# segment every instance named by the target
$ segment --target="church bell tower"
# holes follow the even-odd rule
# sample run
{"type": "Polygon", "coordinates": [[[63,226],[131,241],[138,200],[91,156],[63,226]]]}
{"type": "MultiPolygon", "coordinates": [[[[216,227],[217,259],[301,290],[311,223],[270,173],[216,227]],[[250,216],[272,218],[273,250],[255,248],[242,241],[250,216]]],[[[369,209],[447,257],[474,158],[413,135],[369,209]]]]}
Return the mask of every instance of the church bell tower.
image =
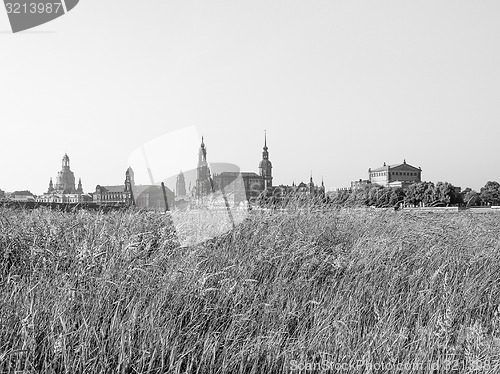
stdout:
{"type": "Polygon", "coordinates": [[[207,153],[206,148],[204,143],[204,139],[202,136],[202,141],[199,152],[199,157],[197,169],[196,192],[196,197],[200,198],[209,194],[212,190],[211,185],[210,172],[207,161],[207,153]]]}
{"type": "Polygon", "coordinates": [[[177,177],[176,184],[176,196],[185,196],[186,194],[186,190],[185,179],[184,175],[182,171],[181,170],[177,177]]]}
{"type": "Polygon", "coordinates": [[[265,131],[265,138],[263,150],[262,155],[262,159],[259,164],[259,173],[263,180],[263,186],[264,190],[268,188],[272,187],[272,164],[269,158],[269,154],[267,144],[267,135],[265,131]]]}

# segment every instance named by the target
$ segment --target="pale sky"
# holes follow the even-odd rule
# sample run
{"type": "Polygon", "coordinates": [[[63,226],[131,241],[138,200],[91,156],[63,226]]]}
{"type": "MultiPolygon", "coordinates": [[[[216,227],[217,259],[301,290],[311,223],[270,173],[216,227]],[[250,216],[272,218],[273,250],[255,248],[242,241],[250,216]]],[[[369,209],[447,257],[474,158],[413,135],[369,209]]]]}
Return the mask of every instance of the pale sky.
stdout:
{"type": "MultiPolygon", "coordinates": [[[[258,171],[266,129],[275,185],[309,180],[310,172],[319,184],[323,176],[327,188],[349,187],[350,181],[367,177],[367,169],[403,162],[422,168],[424,181],[447,181],[458,186],[478,189],[489,180],[500,180],[498,145],[500,138],[500,2],[475,0],[309,1],[259,1],[83,0],[68,14],[28,32],[11,34],[6,11],[0,11],[0,189],[9,191],[29,189],[37,195],[44,192],[61,167],[61,159],[67,151],[77,180],[81,176],[85,192],[93,192],[96,185],[122,184],[130,155],[144,144],[191,125],[205,138],[209,161],[234,163],[244,171],[258,171]]],[[[173,171],[183,162],[171,160],[173,171]]]]}

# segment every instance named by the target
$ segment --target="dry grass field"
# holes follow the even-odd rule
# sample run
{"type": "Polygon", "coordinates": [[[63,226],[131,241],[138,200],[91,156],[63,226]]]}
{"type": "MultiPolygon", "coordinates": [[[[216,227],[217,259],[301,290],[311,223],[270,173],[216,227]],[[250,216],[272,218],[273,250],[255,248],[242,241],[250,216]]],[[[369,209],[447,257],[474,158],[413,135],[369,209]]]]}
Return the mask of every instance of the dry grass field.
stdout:
{"type": "Polygon", "coordinates": [[[243,223],[227,233],[193,246],[181,246],[165,215],[154,213],[118,212],[106,214],[85,212],[61,213],[42,210],[25,211],[0,210],[0,373],[267,373],[335,371],[356,364],[343,372],[368,372],[371,364],[374,372],[500,372],[500,214],[472,214],[465,212],[446,214],[368,210],[291,210],[287,212],[253,212],[243,223]]]}

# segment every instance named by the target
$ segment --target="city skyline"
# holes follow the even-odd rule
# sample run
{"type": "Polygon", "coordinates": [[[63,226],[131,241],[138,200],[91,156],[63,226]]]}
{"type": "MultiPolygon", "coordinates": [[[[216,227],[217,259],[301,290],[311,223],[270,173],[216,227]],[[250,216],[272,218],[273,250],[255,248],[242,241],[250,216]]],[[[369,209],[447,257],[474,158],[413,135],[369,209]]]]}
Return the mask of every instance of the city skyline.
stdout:
{"type": "MultiPolygon", "coordinates": [[[[137,180],[139,181],[138,185],[145,185],[152,184],[159,185],[161,179],[172,191],[176,191],[174,187],[177,176],[186,172],[194,172],[197,168],[192,166],[195,165],[195,157],[178,164],[169,164],[162,160],[152,163],[156,165],[156,169],[150,169],[150,162],[146,161],[145,165],[135,164],[133,163],[134,157],[130,155],[127,169],[135,170],[130,165],[134,165],[139,173],[137,180]],[[149,177],[152,177],[151,170],[157,175],[157,172],[162,165],[166,168],[169,172],[163,174],[162,178],[156,180],[148,179],[145,173],[149,173],[149,177]],[[173,170],[179,170],[179,173],[174,173],[173,170]],[[143,166],[143,170],[141,173],[141,166],[143,166]]],[[[9,192],[29,190],[31,192],[35,195],[39,195],[56,192],[57,188],[52,187],[60,185],[59,176],[65,170],[69,171],[73,177],[71,191],[68,193],[73,193],[75,189],[75,180],[74,171],[70,169],[70,159],[66,151],[62,159],[62,169],[58,173],[58,178],[49,177],[48,189],[47,189],[39,193],[33,191],[29,188],[19,188],[15,190],[8,191],[2,190],[5,192],[9,192]],[[57,183],[52,182],[55,178],[57,183]]],[[[351,188],[353,183],[365,182],[366,178],[371,179],[371,171],[379,171],[368,168],[368,176],[357,179],[352,179],[349,186],[340,186],[335,188],[327,189],[327,191],[332,191],[336,189],[342,189],[351,188]]],[[[274,186],[286,185],[297,185],[304,182],[309,182],[309,179],[293,179],[293,181],[285,183],[275,183],[274,186]]],[[[196,132],[193,127],[178,131],[177,135],[192,135],[196,132]]],[[[219,164],[218,168],[222,167],[224,171],[227,168],[238,168],[238,166],[230,163],[224,163],[220,164],[211,162],[214,164],[219,164]]],[[[267,158],[269,153],[267,143],[267,135],[265,130],[264,135],[263,150],[267,157],[261,156],[267,158]]],[[[82,194],[82,178],[81,175],[78,179],[78,189],[82,194]]],[[[166,134],[162,137],[160,137],[160,144],[165,144],[169,134],[166,134]]],[[[135,152],[142,152],[147,151],[148,142],[135,152]]],[[[391,165],[387,163],[387,167],[392,167],[407,164],[406,159],[401,163],[391,165]]],[[[204,141],[204,135],[201,138],[201,149],[206,150],[206,145],[204,141]]],[[[245,170],[240,168],[239,172],[243,173],[248,172],[254,172],[259,173],[259,170],[245,170]]],[[[323,176],[319,182],[317,178],[314,181],[315,185],[322,185],[324,181],[323,176]]],[[[193,151],[195,148],[191,147],[189,150],[183,150],[182,152],[184,156],[189,155],[189,151],[193,151]]],[[[85,190],[84,194],[92,194],[96,187],[85,190]]],[[[170,154],[174,154],[181,149],[177,146],[170,151],[170,154]]],[[[382,167],[378,168],[381,170],[386,168],[386,162],[384,162],[382,167]]],[[[116,181],[111,185],[120,185],[122,182],[116,181]]],[[[314,178],[312,169],[310,173],[310,179],[314,178]]],[[[175,136],[171,139],[175,142],[179,138],[175,136]]],[[[196,179],[188,180],[189,183],[196,182],[196,179]]],[[[154,151],[149,150],[148,154],[155,154],[154,151]]],[[[193,146],[195,143],[188,141],[189,145],[193,146]]],[[[210,169],[212,169],[210,162],[207,160],[210,169]]],[[[211,170],[212,175],[218,175],[213,173],[213,170],[211,170]]],[[[262,161],[259,161],[259,169],[262,161]]],[[[419,168],[421,173],[422,171],[421,166],[419,168]]],[[[190,153],[194,155],[194,151],[190,153]]],[[[428,180],[431,182],[438,182],[428,180]]],[[[476,190],[479,191],[480,187],[476,190]]],[[[410,168],[414,168],[412,165],[410,168]]],[[[98,188],[99,184],[96,185],[98,188]]]]}
{"type": "Polygon", "coordinates": [[[65,152],[71,157],[72,169],[82,180],[84,192],[92,192],[97,184],[121,184],[130,154],[141,145],[176,130],[194,125],[206,139],[209,162],[231,162],[245,171],[258,171],[264,129],[266,129],[275,185],[309,180],[310,171],[319,183],[323,177],[327,189],[350,186],[350,181],[367,178],[368,169],[404,161],[423,169],[422,181],[446,181],[463,188],[480,189],[489,180],[500,180],[499,170],[484,165],[495,159],[500,117],[500,23],[500,4],[492,1],[392,2],[291,1],[287,2],[154,2],[140,7],[132,0],[102,2],[87,0],[67,15],[31,31],[14,34],[1,31],[10,29],[6,12],[0,12],[0,48],[4,54],[0,66],[0,124],[0,189],[7,191],[29,189],[36,194],[44,193],[65,152]]]}
{"type": "MultiPolygon", "coordinates": [[[[173,134],[177,134],[177,136],[172,137],[172,144],[175,144],[169,152],[164,152],[170,155],[177,153],[182,149],[183,156],[189,155],[191,151],[191,158],[178,163],[169,163],[158,158],[156,164],[158,172],[158,166],[163,166],[169,173],[163,173],[163,179],[161,178],[156,181],[149,180],[145,175],[139,172],[139,176],[138,180],[140,185],[156,184],[159,185],[161,180],[169,183],[169,188],[172,188],[174,179],[178,174],[173,171],[177,170],[181,172],[195,171],[195,159],[196,159],[194,150],[199,148],[199,143],[198,146],[191,135],[196,134],[196,130],[193,126],[186,128],[177,130],[169,134],[164,134],[158,138],[160,144],[168,144],[169,135],[173,134]],[[178,135],[191,136],[191,141],[186,139],[186,146],[182,143],[176,141],[180,140],[178,135]]],[[[282,182],[281,181],[274,184],[275,186],[282,185],[287,185],[298,184],[302,182],[309,182],[309,177],[314,177],[314,181],[317,186],[324,181],[323,175],[318,181],[318,176],[314,176],[314,172],[311,168],[310,175],[306,178],[294,178],[290,181],[282,182]]],[[[370,170],[374,167],[369,167],[364,176],[362,172],[359,178],[352,178],[348,184],[331,187],[327,187],[327,191],[333,191],[337,189],[341,189],[350,188],[350,185],[354,182],[369,179],[370,170]]],[[[147,146],[155,142],[147,142],[133,152],[129,156],[126,168],[130,168],[132,164],[136,167],[141,165],[134,164],[132,154],[143,152],[145,146],[147,146]]],[[[47,192],[47,188],[43,189],[39,192],[31,189],[28,185],[24,187],[11,190],[3,189],[3,191],[8,192],[21,191],[28,190],[35,195],[41,195],[47,192]]],[[[433,180],[422,178],[423,181],[427,181],[435,183],[439,181],[451,183],[458,187],[465,188],[470,187],[477,191],[479,191],[483,185],[480,185],[478,188],[474,188],[469,185],[464,187],[443,179],[433,180]]],[[[95,191],[95,187],[99,185],[99,183],[94,186],[84,188],[86,195],[95,191]]],[[[258,167],[246,170],[242,168],[239,168],[240,172],[258,172],[258,167]]],[[[264,130],[263,146],[267,149],[267,131],[264,130]]],[[[62,158],[63,168],[64,170],[64,164],[70,160],[66,161],[64,160],[68,158],[68,152],[65,152],[62,158]]],[[[78,175],[79,189],[82,185],[82,178],[87,179],[87,176],[78,175]]],[[[50,189],[55,178],[50,175],[47,187],[50,189]]],[[[106,184],[115,185],[120,185],[121,181],[116,180],[106,184]]],[[[391,164],[384,161],[383,164],[377,165],[377,167],[385,166],[391,164]]],[[[227,164],[236,167],[240,167],[227,161],[221,164],[227,164]]],[[[208,160],[208,163],[218,164],[218,162],[208,160]]],[[[201,136],[201,141],[204,142],[204,136],[201,136]]],[[[402,163],[406,163],[406,159],[404,159],[402,163]]],[[[147,168],[143,168],[145,174],[147,168]]],[[[401,162],[394,164],[396,165],[401,164],[401,162]]],[[[270,147],[271,153],[272,155],[272,147],[270,147]]],[[[140,170],[139,166],[136,170],[140,170]]],[[[327,184],[327,186],[331,186],[331,184],[327,184]]],[[[92,180],[94,178],[88,178],[92,180]]],[[[1,185],[0,190],[2,190],[1,185]]]]}

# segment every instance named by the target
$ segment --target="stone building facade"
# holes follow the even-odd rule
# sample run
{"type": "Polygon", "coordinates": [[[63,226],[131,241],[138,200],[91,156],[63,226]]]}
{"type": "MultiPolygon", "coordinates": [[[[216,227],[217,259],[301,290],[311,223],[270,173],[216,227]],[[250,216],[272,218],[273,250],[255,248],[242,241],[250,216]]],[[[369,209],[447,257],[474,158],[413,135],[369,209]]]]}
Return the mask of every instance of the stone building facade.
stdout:
{"type": "Polygon", "coordinates": [[[15,191],[9,194],[9,200],[16,201],[28,202],[32,202],[36,201],[36,197],[30,191],[26,190],[22,191],[15,191]]]}
{"type": "Polygon", "coordinates": [[[402,164],[387,165],[385,164],[381,167],[374,169],[369,168],[368,173],[369,177],[368,182],[379,185],[386,187],[398,187],[407,188],[410,184],[421,182],[421,176],[422,170],[406,163],[405,159],[402,164]]]}
{"type": "Polygon", "coordinates": [[[271,197],[282,199],[288,198],[293,195],[308,196],[325,196],[325,187],[323,181],[320,186],[315,184],[311,175],[309,183],[301,183],[298,185],[287,186],[283,185],[273,186],[272,163],[269,158],[269,149],[267,145],[267,134],[265,133],[262,158],[258,165],[259,173],[252,172],[226,171],[213,175],[213,180],[211,179],[210,170],[206,158],[206,148],[203,139],[200,147],[196,187],[197,193],[194,195],[198,198],[212,192],[216,192],[223,191],[230,203],[236,205],[242,202],[246,202],[255,203],[259,200],[265,200],[271,197]],[[197,192],[202,190],[202,194],[197,192]]]}
{"type": "MultiPolygon", "coordinates": [[[[155,185],[135,185],[133,170],[129,167],[125,174],[125,180],[123,185],[103,186],[97,184],[95,192],[92,194],[93,202],[102,205],[118,205],[129,206],[134,205],[146,209],[164,211],[166,208],[162,187],[155,185]]],[[[167,202],[170,210],[174,200],[174,193],[166,187],[167,202]]]]}
{"type": "Polygon", "coordinates": [[[223,192],[230,203],[236,205],[242,202],[248,201],[252,201],[260,196],[264,190],[272,190],[272,164],[269,158],[269,153],[267,145],[267,136],[265,133],[264,145],[262,155],[262,159],[258,164],[259,174],[254,172],[224,171],[212,176],[206,157],[207,153],[203,137],[199,152],[199,157],[197,171],[197,178],[194,196],[198,202],[211,193],[223,192]]]}
{"type": "Polygon", "coordinates": [[[324,181],[322,181],[320,185],[314,184],[312,174],[308,183],[301,182],[297,185],[293,182],[291,186],[287,185],[281,185],[273,187],[271,191],[267,195],[279,200],[286,200],[295,197],[303,198],[306,197],[316,197],[325,198],[325,190],[324,181]]]}
{"type": "Polygon", "coordinates": [[[371,181],[369,180],[365,180],[359,179],[359,180],[351,182],[351,189],[358,189],[363,188],[369,185],[371,185],[371,181]]]}
{"type": "Polygon", "coordinates": [[[262,193],[265,182],[261,176],[253,172],[222,172],[222,173],[214,175],[214,187],[215,191],[224,191],[231,199],[231,203],[238,204],[244,201],[252,201],[262,193]]]}

